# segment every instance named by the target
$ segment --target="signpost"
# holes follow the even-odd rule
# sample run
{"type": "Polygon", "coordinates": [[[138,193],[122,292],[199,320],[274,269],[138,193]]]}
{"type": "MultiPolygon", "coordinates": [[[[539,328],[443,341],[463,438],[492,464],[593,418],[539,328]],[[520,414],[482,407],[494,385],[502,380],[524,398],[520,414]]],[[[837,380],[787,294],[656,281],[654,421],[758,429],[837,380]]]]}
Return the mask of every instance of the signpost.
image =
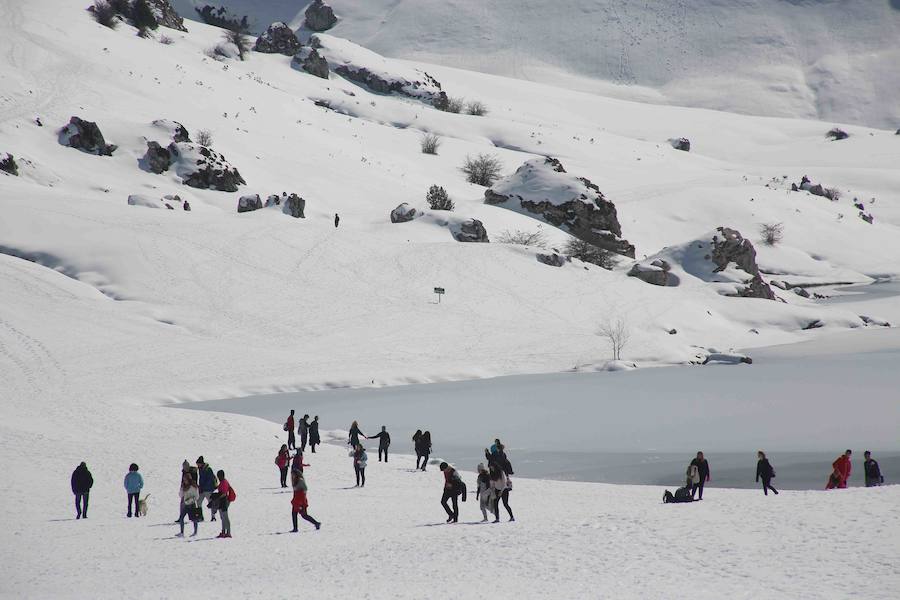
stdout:
{"type": "Polygon", "coordinates": [[[445,294],[445,289],[442,287],[435,287],[433,292],[437,295],[438,299],[438,303],[440,304],[441,300],[441,296],[445,294]]]}

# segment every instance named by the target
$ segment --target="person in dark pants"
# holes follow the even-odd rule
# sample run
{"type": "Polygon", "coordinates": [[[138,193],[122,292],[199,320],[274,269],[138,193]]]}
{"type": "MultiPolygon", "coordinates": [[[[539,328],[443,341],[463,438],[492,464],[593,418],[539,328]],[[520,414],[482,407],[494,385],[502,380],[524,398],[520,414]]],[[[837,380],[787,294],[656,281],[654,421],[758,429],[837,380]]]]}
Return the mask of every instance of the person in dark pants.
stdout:
{"type": "Polygon", "coordinates": [[[350,429],[349,434],[348,444],[354,449],[360,444],[359,438],[361,437],[368,439],[368,437],[363,433],[361,431],[358,425],[357,421],[354,420],[351,425],[350,429]]]}
{"type": "Polygon", "coordinates": [[[390,434],[386,430],[386,426],[382,426],[382,431],[370,438],[371,439],[379,438],[378,457],[379,462],[381,462],[383,452],[384,458],[384,462],[388,462],[388,449],[391,442],[390,434]]]}
{"type": "Polygon", "coordinates": [[[292,409],[289,416],[286,421],[284,425],[284,429],[288,434],[288,438],[287,443],[288,449],[296,449],[295,437],[294,432],[294,410],[292,409]]]}
{"type": "Polygon", "coordinates": [[[758,461],[756,475],[756,482],[759,482],[761,478],[764,494],[768,496],[768,490],[773,491],[777,496],[778,492],[774,487],[771,486],[771,479],[775,477],[775,472],[763,451],[758,451],[758,461]]]}
{"type": "Polygon", "coordinates": [[[139,510],[139,498],[140,492],[144,485],[143,476],[138,472],[139,468],[137,464],[133,463],[129,466],[129,470],[124,479],[124,486],[126,490],[128,498],[127,518],[131,518],[133,514],[135,517],[140,517],[139,510]],[[132,501],[134,506],[134,509],[132,513],[132,501]]]}
{"type": "Polygon", "coordinates": [[[364,448],[361,444],[357,444],[350,452],[350,454],[353,458],[353,462],[356,479],[356,487],[365,487],[365,471],[367,464],[367,454],[364,448]]]}
{"type": "Polygon", "coordinates": [[[87,518],[88,505],[89,501],[89,492],[93,484],[93,479],[91,474],[87,467],[85,462],[81,462],[75,469],[71,476],[71,487],[72,491],[75,496],[75,503],[77,515],[75,519],[87,518]]]}
{"type": "Polygon", "coordinates": [[[278,455],[276,456],[275,463],[280,471],[281,488],[287,488],[287,482],[288,469],[291,458],[286,444],[283,444],[280,449],[278,455]]]}
{"type": "Polygon", "coordinates": [[[422,458],[422,463],[421,470],[426,472],[426,468],[432,447],[431,436],[430,431],[425,431],[422,435],[420,442],[421,446],[420,450],[422,458]]]}
{"type": "Polygon", "coordinates": [[[864,465],[865,487],[872,487],[879,486],[884,483],[884,479],[877,461],[871,458],[871,452],[867,450],[864,453],[864,465]]]}
{"type": "MultiPolygon", "coordinates": [[[[199,456],[196,461],[198,473],[198,485],[200,496],[199,509],[199,521],[205,521],[202,508],[214,492],[218,483],[214,472],[210,466],[206,463],[203,456],[199,456]]],[[[216,520],[215,511],[211,511],[211,522],[216,520]]]]}
{"type": "Polygon", "coordinates": [[[423,433],[421,429],[418,429],[411,438],[414,444],[414,448],[416,455],[416,467],[417,471],[420,467],[421,453],[421,440],[423,433]]]}
{"type": "Polygon", "coordinates": [[[308,414],[304,414],[299,423],[298,428],[298,432],[300,435],[301,442],[300,451],[301,453],[305,452],[306,447],[308,438],[309,430],[309,421],[308,423],[309,416],[308,414]]]}
{"type": "Polygon", "coordinates": [[[340,220],[339,214],[335,213],[334,220],[334,227],[337,228],[338,228],[340,220]]]}
{"type": "Polygon", "coordinates": [[[704,457],[703,451],[701,451],[697,453],[697,457],[690,462],[690,467],[695,467],[696,465],[699,477],[699,481],[693,483],[692,495],[699,490],[699,500],[703,499],[704,484],[710,480],[710,471],[708,462],[704,457]]]}
{"type": "Polygon", "coordinates": [[[308,487],[302,472],[293,470],[291,474],[292,478],[293,497],[291,502],[292,508],[292,521],[293,527],[292,532],[298,532],[298,523],[297,514],[301,515],[303,519],[309,522],[315,526],[316,530],[320,529],[321,523],[308,514],[308,500],[307,495],[308,487]]]}
{"type": "Polygon", "coordinates": [[[442,462],[438,468],[444,473],[444,485],[441,503],[448,515],[447,523],[458,523],[459,511],[457,499],[461,492],[460,489],[465,488],[455,468],[449,466],[446,462],[442,462]],[[452,503],[452,509],[447,503],[449,499],[452,503]]]}
{"type": "Polygon", "coordinates": [[[319,431],[319,417],[315,416],[310,424],[309,429],[309,442],[311,453],[316,453],[315,447],[321,443],[319,431]]]}

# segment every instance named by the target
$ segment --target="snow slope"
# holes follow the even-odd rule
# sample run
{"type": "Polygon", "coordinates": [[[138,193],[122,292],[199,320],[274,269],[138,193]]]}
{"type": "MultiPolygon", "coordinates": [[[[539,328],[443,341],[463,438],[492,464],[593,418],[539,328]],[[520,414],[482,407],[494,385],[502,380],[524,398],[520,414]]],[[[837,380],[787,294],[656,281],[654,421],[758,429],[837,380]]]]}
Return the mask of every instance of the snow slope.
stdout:
{"type": "MultiPolygon", "coordinates": [[[[814,118],[891,128],[900,126],[900,79],[894,66],[900,62],[900,4],[886,0],[835,1],[831,0],[655,0],[636,2],[621,0],[570,0],[566,2],[495,0],[487,4],[479,0],[334,0],[330,2],[341,19],[332,32],[389,56],[436,63],[601,93],[609,96],[754,114],[814,118]]],[[[195,18],[190,6],[210,4],[227,7],[236,14],[249,15],[259,30],[280,19],[301,28],[307,0],[176,0],[183,15],[195,18]]]]}

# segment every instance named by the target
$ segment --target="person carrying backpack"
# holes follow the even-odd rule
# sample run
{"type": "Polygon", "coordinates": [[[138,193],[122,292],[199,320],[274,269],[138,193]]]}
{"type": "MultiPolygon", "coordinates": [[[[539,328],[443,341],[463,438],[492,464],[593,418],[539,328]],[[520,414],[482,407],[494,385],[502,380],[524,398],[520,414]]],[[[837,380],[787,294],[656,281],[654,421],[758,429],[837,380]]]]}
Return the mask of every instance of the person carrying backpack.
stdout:
{"type": "Polygon", "coordinates": [[[878,462],[871,457],[871,452],[867,450],[864,453],[864,466],[865,486],[870,487],[881,486],[884,482],[884,478],[880,470],[878,462]]]}
{"type": "Polygon", "coordinates": [[[308,424],[309,414],[304,414],[299,423],[298,428],[298,432],[300,435],[301,440],[300,453],[305,452],[305,450],[307,443],[309,431],[309,422],[308,424]]]}
{"type": "Polygon", "coordinates": [[[357,444],[353,450],[352,448],[349,454],[353,459],[353,464],[356,477],[356,487],[365,487],[365,471],[367,464],[367,454],[364,447],[360,444],[357,444]]]}
{"type": "Polygon", "coordinates": [[[757,484],[762,478],[762,483],[764,494],[768,496],[768,490],[774,491],[774,494],[778,495],[778,491],[773,487],[771,485],[771,479],[775,477],[775,472],[763,451],[758,451],[758,461],[756,475],[756,480],[757,484]]]}
{"type": "Polygon", "coordinates": [[[488,522],[488,512],[493,514],[494,506],[494,491],[492,486],[489,472],[483,463],[479,463],[477,467],[478,476],[477,479],[476,498],[480,501],[479,506],[483,516],[482,522],[488,522]]]}
{"type": "Polygon", "coordinates": [[[286,444],[283,444],[276,457],[275,462],[280,471],[281,488],[287,488],[287,481],[288,469],[290,461],[290,453],[286,444]]]}
{"type": "Polygon", "coordinates": [[[218,470],[217,475],[219,480],[219,484],[217,488],[218,496],[218,511],[221,517],[221,533],[216,537],[223,538],[231,538],[231,525],[229,515],[229,507],[236,499],[236,493],[226,478],[223,470],[218,470]]]}
{"type": "Polygon", "coordinates": [[[710,480],[710,471],[708,461],[706,460],[701,450],[691,462],[687,470],[687,474],[690,479],[692,491],[692,499],[698,490],[699,494],[698,500],[703,500],[703,491],[705,483],[710,480]]]}
{"type": "Polygon", "coordinates": [[[76,520],[87,517],[90,490],[94,482],[91,474],[85,462],[81,462],[74,470],[71,476],[71,487],[72,491],[75,496],[76,520]]]}
{"type": "Polygon", "coordinates": [[[315,416],[310,424],[309,429],[309,442],[311,453],[316,453],[315,447],[321,443],[319,431],[319,417],[315,416]]]}
{"type": "Polygon", "coordinates": [[[293,497],[291,502],[292,508],[292,519],[293,527],[292,532],[298,532],[298,522],[297,515],[300,514],[303,519],[313,524],[318,531],[321,527],[321,523],[308,514],[308,502],[307,495],[308,487],[302,472],[293,470],[291,474],[292,478],[293,497]]]}
{"type": "Polygon", "coordinates": [[[184,517],[187,516],[193,524],[193,532],[191,537],[196,536],[198,531],[199,511],[199,489],[192,473],[188,472],[183,474],[181,488],[181,509],[178,522],[180,526],[180,531],[175,537],[184,537],[184,517]]]}
{"type": "Polygon", "coordinates": [[[444,473],[444,489],[441,504],[448,515],[447,523],[458,523],[459,511],[457,498],[465,488],[457,471],[446,462],[442,462],[438,468],[444,473]],[[448,500],[452,501],[452,509],[447,505],[448,500]]]}
{"type": "Polygon", "coordinates": [[[384,456],[384,462],[388,463],[388,449],[391,442],[390,434],[386,430],[386,426],[382,426],[381,432],[380,432],[369,439],[379,439],[378,456],[379,463],[382,461],[382,452],[384,456]]]}
{"type": "Polygon", "coordinates": [[[140,517],[139,510],[139,498],[140,492],[144,485],[144,481],[142,475],[138,472],[139,468],[137,464],[132,463],[129,468],[129,472],[125,475],[124,482],[124,486],[126,490],[128,501],[127,517],[131,518],[133,513],[135,517],[140,517]],[[134,505],[134,511],[132,514],[132,500],[134,505]]]}
{"type": "Polygon", "coordinates": [[[432,448],[432,444],[430,431],[425,431],[420,439],[420,450],[422,458],[422,463],[421,470],[426,472],[426,468],[432,448]]]}
{"type": "MultiPolygon", "coordinates": [[[[198,473],[198,485],[200,493],[200,504],[199,521],[203,522],[204,519],[202,507],[204,502],[208,502],[209,498],[215,490],[218,482],[212,469],[205,461],[204,456],[199,456],[196,461],[198,473]]],[[[216,520],[214,511],[211,515],[211,522],[216,520]]]]}
{"type": "Polygon", "coordinates": [[[283,428],[288,434],[287,445],[289,449],[296,449],[295,437],[294,432],[294,414],[295,412],[292,408],[288,417],[284,424],[283,428]]]}

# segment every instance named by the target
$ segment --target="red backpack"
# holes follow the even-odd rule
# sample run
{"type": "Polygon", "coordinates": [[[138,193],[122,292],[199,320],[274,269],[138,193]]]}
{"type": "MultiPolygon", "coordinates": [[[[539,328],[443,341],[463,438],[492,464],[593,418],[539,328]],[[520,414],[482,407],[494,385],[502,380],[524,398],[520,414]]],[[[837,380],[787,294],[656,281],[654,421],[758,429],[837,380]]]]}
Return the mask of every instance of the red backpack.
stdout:
{"type": "Polygon", "coordinates": [[[229,487],[227,494],[227,498],[229,503],[235,502],[236,500],[236,493],[234,489],[230,484],[229,487]]]}

